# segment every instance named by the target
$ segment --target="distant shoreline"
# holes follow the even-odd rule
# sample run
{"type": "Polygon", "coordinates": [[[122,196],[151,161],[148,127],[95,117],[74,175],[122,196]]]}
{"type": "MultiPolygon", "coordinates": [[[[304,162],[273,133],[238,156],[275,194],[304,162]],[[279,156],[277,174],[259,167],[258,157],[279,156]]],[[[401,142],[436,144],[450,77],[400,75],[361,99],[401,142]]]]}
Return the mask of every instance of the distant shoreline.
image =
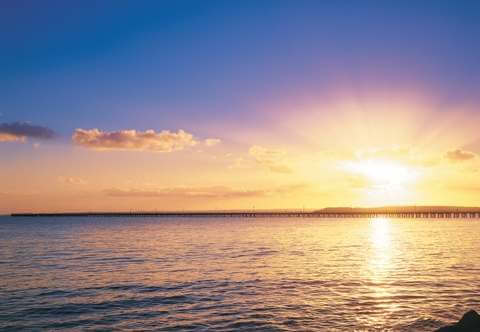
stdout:
{"type": "Polygon", "coordinates": [[[346,218],[350,217],[363,218],[381,217],[402,218],[480,218],[480,207],[453,207],[431,206],[399,206],[397,207],[357,208],[347,208],[341,207],[307,211],[303,210],[241,210],[219,211],[140,211],[118,212],[66,212],[44,213],[12,213],[11,217],[144,217],[148,216],[163,217],[291,217],[346,218]]]}

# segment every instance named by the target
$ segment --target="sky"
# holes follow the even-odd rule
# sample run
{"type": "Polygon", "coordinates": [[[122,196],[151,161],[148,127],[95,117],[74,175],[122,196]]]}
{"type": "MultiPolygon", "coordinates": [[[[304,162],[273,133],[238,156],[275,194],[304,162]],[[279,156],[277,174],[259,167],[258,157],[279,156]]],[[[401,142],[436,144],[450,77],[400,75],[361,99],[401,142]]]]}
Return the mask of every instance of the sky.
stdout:
{"type": "Polygon", "coordinates": [[[311,209],[333,206],[430,205],[480,206],[480,5],[479,1],[247,1],[83,1],[79,2],[8,0],[0,2],[0,213],[22,212],[253,209],[311,209]]]}

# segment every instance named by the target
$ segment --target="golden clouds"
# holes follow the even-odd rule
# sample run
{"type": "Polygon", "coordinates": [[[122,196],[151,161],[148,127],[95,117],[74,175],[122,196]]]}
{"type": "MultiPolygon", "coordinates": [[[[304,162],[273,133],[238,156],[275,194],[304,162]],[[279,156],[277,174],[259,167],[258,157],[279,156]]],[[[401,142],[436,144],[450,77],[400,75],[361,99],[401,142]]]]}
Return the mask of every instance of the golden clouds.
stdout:
{"type": "Polygon", "coordinates": [[[9,133],[4,133],[0,132],[0,142],[9,142],[20,141],[24,142],[25,141],[25,137],[14,135],[13,135],[9,133]]]}
{"type": "Polygon", "coordinates": [[[471,160],[475,158],[476,154],[472,152],[459,149],[455,149],[457,150],[451,150],[446,152],[445,156],[449,161],[454,162],[459,162],[471,160]]]}
{"type": "Polygon", "coordinates": [[[165,130],[158,132],[151,130],[141,131],[133,130],[122,130],[109,132],[96,129],[84,130],[86,129],[76,129],[72,137],[73,142],[78,145],[96,150],[133,150],[140,151],[169,152],[181,150],[187,147],[196,145],[198,142],[190,133],[180,130],[176,133],[165,130]]]}
{"type": "Polygon", "coordinates": [[[87,181],[82,178],[73,176],[59,176],[58,179],[61,183],[69,185],[86,185],[87,183],[87,181]]]}
{"type": "Polygon", "coordinates": [[[217,138],[209,138],[205,139],[205,145],[211,147],[209,146],[214,146],[222,142],[221,141],[221,140],[217,138]]]}
{"type": "Polygon", "coordinates": [[[279,186],[274,188],[264,189],[237,189],[225,186],[185,187],[174,187],[154,189],[120,189],[114,188],[105,190],[104,192],[107,196],[114,197],[121,197],[156,198],[165,198],[169,197],[182,198],[193,198],[230,199],[256,197],[264,197],[288,194],[303,189],[304,185],[296,184],[298,185],[291,185],[279,186]]]}
{"type": "MultiPolygon", "coordinates": [[[[178,132],[172,132],[168,130],[164,130],[157,132],[154,130],[139,131],[132,129],[128,130],[108,131],[102,131],[96,128],[87,130],[78,128],[72,136],[72,141],[77,145],[92,149],[101,151],[112,150],[140,151],[163,152],[168,152],[179,151],[198,144],[199,140],[190,133],[180,129],[178,132]]],[[[212,146],[219,144],[221,140],[212,138],[205,139],[205,145],[212,146]]]]}

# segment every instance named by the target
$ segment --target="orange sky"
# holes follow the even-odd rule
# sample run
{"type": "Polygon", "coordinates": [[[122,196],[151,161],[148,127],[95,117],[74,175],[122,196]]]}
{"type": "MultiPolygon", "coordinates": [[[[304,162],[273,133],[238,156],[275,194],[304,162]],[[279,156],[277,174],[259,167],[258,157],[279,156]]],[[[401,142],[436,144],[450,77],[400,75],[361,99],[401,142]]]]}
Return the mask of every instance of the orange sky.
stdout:
{"type": "Polygon", "coordinates": [[[277,116],[271,125],[271,130],[231,130],[219,129],[214,139],[197,138],[193,133],[191,139],[194,143],[182,143],[184,138],[173,137],[178,147],[170,149],[164,146],[165,137],[159,135],[150,137],[142,132],[129,133],[129,138],[115,145],[105,137],[96,140],[94,147],[77,142],[74,134],[71,142],[34,144],[31,139],[3,143],[23,152],[16,161],[4,163],[0,166],[2,182],[0,212],[5,213],[24,211],[91,211],[228,209],[317,208],[328,206],[370,206],[408,204],[423,205],[478,205],[478,197],[480,161],[476,153],[467,148],[478,137],[475,125],[479,121],[467,112],[463,117],[461,111],[437,115],[433,124],[427,121],[434,116],[427,103],[398,104],[391,107],[385,101],[362,106],[369,109],[368,114],[362,112],[358,105],[348,101],[339,101],[338,104],[312,105],[302,110],[276,110],[277,116]],[[322,108],[335,109],[334,115],[325,118],[322,108]]]}

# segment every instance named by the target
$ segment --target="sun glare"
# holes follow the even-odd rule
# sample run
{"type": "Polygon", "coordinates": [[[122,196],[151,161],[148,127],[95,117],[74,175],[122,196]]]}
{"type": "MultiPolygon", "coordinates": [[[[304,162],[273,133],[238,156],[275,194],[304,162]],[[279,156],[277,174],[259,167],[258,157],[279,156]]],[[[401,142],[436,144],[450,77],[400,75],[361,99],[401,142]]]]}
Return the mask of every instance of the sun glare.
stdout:
{"type": "Polygon", "coordinates": [[[364,161],[353,162],[346,165],[347,170],[364,176],[376,185],[389,185],[393,186],[398,185],[402,185],[412,181],[416,178],[416,172],[406,166],[383,160],[362,160],[364,161]]]}
{"type": "Polygon", "coordinates": [[[361,178],[362,187],[358,187],[357,193],[361,194],[361,198],[359,198],[359,204],[368,205],[377,205],[406,204],[411,201],[415,194],[415,183],[420,173],[415,168],[398,162],[381,159],[369,159],[367,160],[353,161],[342,165],[343,170],[351,174],[361,178]]]}

